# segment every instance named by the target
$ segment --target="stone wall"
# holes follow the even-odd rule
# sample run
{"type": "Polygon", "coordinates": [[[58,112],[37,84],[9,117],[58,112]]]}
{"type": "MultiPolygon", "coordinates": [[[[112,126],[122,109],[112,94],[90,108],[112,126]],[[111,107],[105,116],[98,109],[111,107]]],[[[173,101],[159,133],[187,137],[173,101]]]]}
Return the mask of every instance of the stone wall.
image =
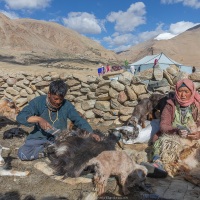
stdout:
{"type": "Polygon", "coordinates": [[[49,84],[52,80],[61,79],[65,81],[68,84],[69,88],[66,98],[73,103],[77,110],[85,116],[90,121],[97,123],[101,122],[106,126],[113,124],[111,123],[120,124],[127,121],[130,117],[139,100],[148,97],[153,93],[158,93],[165,94],[174,89],[174,85],[179,79],[188,77],[194,81],[197,89],[200,89],[200,72],[189,75],[183,72],[181,72],[175,67],[173,66],[165,70],[161,70],[149,69],[135,76],[129,72],[125,72],[119,75],[118,80],[103,79],[102,77],[99,77],[83,75],[70,75],[66,73],[52,72],[45,74],[40,74],[39,72],[35,75],[23,72],[10,73],[0,70],[0,99],[6,97],[14,100],[20,109],[24,107],[27,103],[35,97],[46,94],[48,91],[49,84]]]}

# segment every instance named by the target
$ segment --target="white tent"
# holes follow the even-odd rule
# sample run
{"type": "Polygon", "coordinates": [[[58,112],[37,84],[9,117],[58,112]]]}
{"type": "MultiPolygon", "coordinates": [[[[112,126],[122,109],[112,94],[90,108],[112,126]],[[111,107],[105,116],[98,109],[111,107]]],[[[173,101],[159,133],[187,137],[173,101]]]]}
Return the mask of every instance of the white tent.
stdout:
{"type": "Polygon", "coordinates": [[[156,60],[157,60],[159,65],[161,69],[165,69],[171,65],[176,65],[180,70],[181,71],[188,72],[186,73],[191,74],[192,72],[192,67],[190,66],[184,66],[184,65],[177,62],[173,60],[168,57],[163,53],[159,53],[161,54],[153,55],[145,56],[145,57],[139,60],[138,61],[128,65],[131,66],[129,67],[134,66],[135,70],[135,74],[137,74],[137,73],[145,70],[151,68],[153,68],[155,61],[156,60]]]}

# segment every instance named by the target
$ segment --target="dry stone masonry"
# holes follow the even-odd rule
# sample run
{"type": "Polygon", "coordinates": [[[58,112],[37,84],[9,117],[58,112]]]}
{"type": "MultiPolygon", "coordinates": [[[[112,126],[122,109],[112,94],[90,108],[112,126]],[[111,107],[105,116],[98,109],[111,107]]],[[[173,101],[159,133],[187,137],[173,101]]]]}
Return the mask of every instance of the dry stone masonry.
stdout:
{"type": "Polygon", "coordinates": [[[70,75],[66,73],[58,74],[60,73],[55,71],[44,74],[39,73],[37,74],[26,73],[24,72],[10,73],[0,70],[0,99],[5,97],[14,100],[20,109],[24,107],[30,101],[34,98],[41,95],[47,94],[49,85],[50,82],[57,79],[61,79],[65,81],[69,88],[66,98],[73,103],[77,110],[85,116],[89,121],[93,121],[95,123],[102,123],[102,125],[108,126],[112,124],[122,124],[128,120],[139,100],[149,97],[152,93],[159,93],[164,94],[174,89],[174,85],[179,80],[183,78],[188,78],[194,81],[197,89],[200,89],[200,71],[189,75],[180,71],[174,65],[165,70],[159,71],[159,74],[153,69],[146,70],[134,76],[134,75],[127,71],[119,75],[119,77],[112,80],[106,80],[101,77],[82,75],[70,75]]]}

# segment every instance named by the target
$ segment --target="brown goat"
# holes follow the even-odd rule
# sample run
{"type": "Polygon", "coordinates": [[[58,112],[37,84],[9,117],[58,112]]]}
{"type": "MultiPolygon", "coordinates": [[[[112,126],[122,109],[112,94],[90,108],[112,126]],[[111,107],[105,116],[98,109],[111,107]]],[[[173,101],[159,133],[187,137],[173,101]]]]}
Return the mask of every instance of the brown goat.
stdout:
{"type": "Polygon", "coordinates": [[[145,119],[146,121],[149,114],[149,118],[152,119],[152,114],[153,106],[152,102],[149,98],[145,98],[141,100],[140,100],[138,104],[135,107],[131,117],[128,122],[128,125],[131,124],[135,127],[137,127],[138,124],[142,126],[142,128],[145,128],[145,119]]]}
{"type": "Polygon", "coordinates": [[[19,112],[19,108],[16,106],[15,102],[9,99],[5,98],[6,99],[1,99],[0,102],[0,116],[3,116],[13,121],[16,121],[16,117],[19,112]]]}
{"type": "Polygon", "coordinates": [[[86,164],[81,166],[81,167],[78,173],[77,171],[77,176],[81,174],[82,170],[86,167],[92,165],[94,165],[95,174],[94,177],[94,183],[97,189],[97,192],[99,196],[105,193],[105,188],[107,184],[108,178],[112,175],[116,175],[119,179],[119,181],[122,187],[123,194],[126,195],[130,193],[127,187],[131,187],[137,184],[140,185],[144,184],[144,180],[146,179],[147,171],[147,170],[144,166],[137,164],[129,157],[125,151],[104,151],[101,153],[96,157],[92,159],[87,163],[86,164]]]}

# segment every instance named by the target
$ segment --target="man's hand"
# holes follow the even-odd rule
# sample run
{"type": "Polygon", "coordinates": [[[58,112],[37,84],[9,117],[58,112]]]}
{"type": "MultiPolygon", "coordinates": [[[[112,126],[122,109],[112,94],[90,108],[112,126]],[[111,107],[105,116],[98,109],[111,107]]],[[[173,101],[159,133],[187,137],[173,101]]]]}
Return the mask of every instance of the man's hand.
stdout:
{"type": "Polygon", "coordinates": [[[199,140],[200,138],[200,132],[198,131],[187,135],[188,138],[192,140],[199,140]]]}
{"type": "Polygon", "coordinates": [[[54,128],[46,121],[46,120],[41,117],[37,116],[32,116],[30,117],[26,120],[30,123],[38,123],[41,128],[41,129],[45,130],[54,128]]]}
{"type": "Polygon", "coordinates": [[[40,118],[38,122],[39,126],[44,130],[52,129],[53,128],[45,119],[41,118],[40,118]]]}
{"type": "Polygon", "coordinates": [[[179,130],[178,132],[180,136],[180,137],[185,138],[188,136],[189,132],[186,130],[179,130]]]}
{"type": "Polygon", "coordinates": [[[100,141],[101,139],[99,135],[92,133],[89,135],[97,141],[100,141]]]}

